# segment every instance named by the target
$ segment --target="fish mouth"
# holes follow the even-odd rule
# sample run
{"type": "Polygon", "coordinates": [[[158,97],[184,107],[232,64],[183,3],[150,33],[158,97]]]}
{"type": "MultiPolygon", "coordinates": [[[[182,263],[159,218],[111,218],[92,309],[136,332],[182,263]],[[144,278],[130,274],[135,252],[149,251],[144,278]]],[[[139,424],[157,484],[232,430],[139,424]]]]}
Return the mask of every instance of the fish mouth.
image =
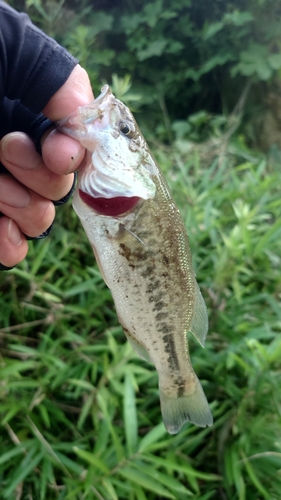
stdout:
{"type": "Polygon", "coordinates": [[[79,195],[83,202],[91,208],[100,215],[114,217],[122,215],[134,209],[139,202],[140,198],[136,196],[129,197],[119,196],[111,198],[95,197],[91,196],[80,189],[79,190],[79,195]]]}
{"type": "Polygon", "coordinates": [[[134,120],[129,110],[112,93],[108,85],[102,87],[101,93],[92,103],[80,107],[72,114],[58,123],[57,127],[59,131],[79,141],[87,150],[85,162],[79,168],[78,188],[81,193],[80,197],[87,205],[100,214],[113,216],[126,213],[134,208],[140,199],[145,200],[155,197],[156,187],[153,177],[155,173],[155,164],[150,154],[144,146],[141,140],[141,134],[137,132],[137,136],[130,136],[122,130],[127,127],[129,131],[134,130],[134,120]]]}
{"type": "Polygon", "coordinates": [[[88,133],[88,126],[97,120],[101,120],[103,118],[104,112],[111,105],[115,98],[108,85],[104,85],[101,90],[101,94],[93,101],[87,105],[81,106],[67,117],[57,122],[56,126],[59,131],[76,139],[80,140],[87,139],[88,133]]]}

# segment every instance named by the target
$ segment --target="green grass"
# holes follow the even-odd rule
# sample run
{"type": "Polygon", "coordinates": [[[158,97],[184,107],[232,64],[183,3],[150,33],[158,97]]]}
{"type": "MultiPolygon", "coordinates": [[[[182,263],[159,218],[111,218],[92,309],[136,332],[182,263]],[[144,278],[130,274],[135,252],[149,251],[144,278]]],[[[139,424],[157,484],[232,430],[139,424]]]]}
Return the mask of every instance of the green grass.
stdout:
{"type": "Polygon", "coordinates": [[[96,267],[90,246],[77,218],[69,205],[58,210],[54,232],[44,241],[31,243],[28,258],[11,272],[1,273],[0,386],[0,500],[45,500],[62,499],[148,500],[165,499],[279,500],[281,488],[281,335],[281,276],[281,222],[280,169],[269,160],[252,154],[250,161],[240,152],[206,163],[195,154],[191,157],[158,151],[158,155],[188,228],[196,273],[209,310],[210,327],[205,351],[190,338],[192,361],[213,410],[214,426],[203,430],[187,423],[177,436],[169,436],[161,422],[156,373],[152,367],[138,358],[127,343],[117,320],[111,296],[96,267]]]}

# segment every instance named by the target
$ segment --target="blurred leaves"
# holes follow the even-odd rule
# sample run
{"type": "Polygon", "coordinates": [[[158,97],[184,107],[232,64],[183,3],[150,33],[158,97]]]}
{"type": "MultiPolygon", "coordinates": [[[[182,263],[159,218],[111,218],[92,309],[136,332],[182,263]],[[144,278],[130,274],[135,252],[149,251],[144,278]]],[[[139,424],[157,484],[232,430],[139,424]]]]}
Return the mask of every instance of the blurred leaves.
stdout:
{"type": "Polygon", "coordinates": [[[36,23],[69,48],[87,69],[96,90],[107,80],[118,98],[138,111],[142,126],[152,140],[153,151],[163,169],[188,229],[195,271],[208,307],[210,327],[204,351],[190,339],[192,361],[211,403],[214,419],[213,428],[203,429],[187,424],[177,436],[168,435],[161,420],[156,373],[152,366],[138,358],[126,341],[117,319],[110,292],[102,280],[84,232],[69,205],[59,208],[53,234],[43,241],[31,242],[28,258],[9,273],[1,273],[0,380],[0,499],[59,499],[154,500],[161,498],[205,500],[223,498],[234,500],[279,499],[281,487],[281,441],[280,356],[281,352],[280,203],[280,155],[267,157],[248,148],[241,131],[231,137],[227,109],[246,79],[265,82],[277,76],[280,69],[280,27],[277,3],[272,0],[245,3],[239,7],[230,2],[155,1],[133,2],[97,2],[94,10],[91,2],[29,0],[26,4],[36,23]]]}
{"type": "Polygon", "coordinates": [[[281,56],[279,53],[273,54],[275,53],[270,54],[267,47],[263,45],[255,43],[251,43],[247,51],[242,51],[240,57],[240,62],[232,68],[231,72],[234,77],[238,73],[247,76],[255,76],[259,80],[267,80],[273,76],[275,70],[279,70],[281,67],[281,56]]]}
{"type": "MultiPolygon", "coordinates": [[[[280,50],[281,46],[279,4],[273,0],[236,2],[215,2],[177,0],[172,3],[168,0],[146,0],[142,2],[130,2],[123,0],[116,2],[96,0],[94,7],[90,0],[62,0],[58,2],[51,0],[9,0],[12,4],[21,9],[25,6],[28,12],[44,31],[53,36],[73,54],[88,71],[96,94],[104,81],[110,82],[112,75],[117,75],[121,79],[131,77],[133,84],[130,94],[143,96],[137,106],[142,108],[141,121],[158,135],[158,123],[163,120],[163,101],[172,121],[185,120],[187,116],[204,110],[208,113],[222,115],[233,107],[248,78],[256,85],[256,99],[259,99],[259,82],[271,83],[279,76],[281,68],[280,50]]],[[[159,139],[168,141],[170,132],[167,126],[164,133],[160,128],[159,139]]]]}
{"type": "Polygon", "coordinates": [[[110,85],[111,90],[116,97],[118,99],[125,103],[129,108],[130,106],[131,111],[135,111],[141,104],[142,95],[136,93],[131,90],[132,84],[132,80],[130,75],[126,75],[122,78],[113,73],[112,78],[110,85]]]}

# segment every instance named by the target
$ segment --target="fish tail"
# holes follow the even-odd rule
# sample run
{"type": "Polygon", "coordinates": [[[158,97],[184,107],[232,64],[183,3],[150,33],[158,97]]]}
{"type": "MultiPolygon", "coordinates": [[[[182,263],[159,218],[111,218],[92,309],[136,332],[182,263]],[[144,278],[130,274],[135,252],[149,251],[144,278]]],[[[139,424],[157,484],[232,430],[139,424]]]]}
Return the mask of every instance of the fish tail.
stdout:
{"type": "Polygon", "coordinates": [[[167,431],[171,434],[175,434],[179,432],[184,423],[188,421],[198,426],[204,427],[212,425],[213,421],[212,415],[203,389],[198,379],[197,380],[196,388],[193,394],[189,395],[190,394],[183,395],[179,397],[172,397],[166,394],[164,390],[160,388],[160,397],[162,416],[167,431]]]}

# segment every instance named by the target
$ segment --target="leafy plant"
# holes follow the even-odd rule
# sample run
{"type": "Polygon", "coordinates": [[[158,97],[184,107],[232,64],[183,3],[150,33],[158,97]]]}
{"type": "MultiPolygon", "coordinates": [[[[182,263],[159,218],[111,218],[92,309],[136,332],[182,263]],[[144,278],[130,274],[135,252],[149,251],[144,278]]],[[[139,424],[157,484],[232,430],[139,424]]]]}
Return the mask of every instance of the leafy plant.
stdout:
{"type": "Polygon", "coordinates": [[[194,499],[227,497],[233,499],[278,498],[281,485],[280,414],[280,266],[280,171],[262,157],[252,156],[252,162],[243,160],[244,150],[236,144],[236,155],[228,153],[221,164],[218,156],[210,165],[200,164],[197,151],[187,158],[179,152],[157,149],[155,153],[162,165],[182,212],[189,234],[197,276],[209,309],[210,327],[205,351],[190,339],[192,360],[212,407],[215,422],[212,428],[200,429],[188,424],[177,436],[168,436],[161,421],[156,374],[150,365],[139,359],[126,342],[114,311],[111,297],[95,265],[93,256],[83,231],[69,206],[59,210],[54,232],[47,240],[31,244],[28,259],[9,273],[1,273],[1,314],[0,411],[1,431],[0,481],[2,498],[34,498],[51,500],[55,498],[154,499],[159,498],[194,499]]]}
{"type": "MultiPolygon", "coordinates": [[[[250,105],[266,105],[266,100],[260,104],[261,83],[268,82],[266,89],[270,91],[272,81],[280,76],[281,62],[280,50],[281,42],[279,21],[281,8],[276,0],[223,2],[216,0],[211,3],[207,0],[194,1],[190,0],[150,0],[130,2],[123,0],[117,3],[109,0],[95,0],[94,9],[91,0],[65,0],[58,3],[51,0],[29,0],[24,3],[28,11],[39,25],[76,55],[89,72],[96,95],[103,81],[111,81],[112,74],[125,79],[129,74],[133,82],[132,93],[143,96],[137,105],[143,109],[139,119],[150,130],[156,131],[160,140],[173,142],[173,130],[171,125],[174,121],[183,120],[203,110],[212,115],[227,115],[238,100],[248,78],[253,82],[250,105]],[[164,122],[164,128],[159,125],[164,122]]],[[[22,1],[14,0],[12,4],[22,9],[22,1]]]]}
{"type": "Polygon", "coordinates": [[[89,71],[95,90],[105,81],[109,82],[118,97],[137,108],[142,127],[167,178],[188,229],[195,269],[209,312],[209,332],[205,351],[190,338],[191,358],[213,409],[214,427],[203,429],[187,424],[177,436],[168,436],[161,421],[156,373],[151,366],[138,358],[127,343],[116,316],[111,296],[100,275],[84,232],[69,204],[59,209],[53,233],[45,241],[31,242],[28,258],[12,271],[0,274],[0,499],[16,500],[93,499],[155,500],[160,498],[204,500],[213,499],[234,500],[279,499],[281,486],[280,313],[281,280],[280,275],[280,159],[275,148],[268,157],[247,148],[247,138],[239,128],[246,92],[235,113],[227,117],[227,111],[250,77],[254,84],[278,76],[280,70],[278,4],[272,0],[237,2],[165,0],[127,2],[95,1],[95,12],[91,2],[30,0],[25,5],[35,21],[78,56],[89,71]]]}

